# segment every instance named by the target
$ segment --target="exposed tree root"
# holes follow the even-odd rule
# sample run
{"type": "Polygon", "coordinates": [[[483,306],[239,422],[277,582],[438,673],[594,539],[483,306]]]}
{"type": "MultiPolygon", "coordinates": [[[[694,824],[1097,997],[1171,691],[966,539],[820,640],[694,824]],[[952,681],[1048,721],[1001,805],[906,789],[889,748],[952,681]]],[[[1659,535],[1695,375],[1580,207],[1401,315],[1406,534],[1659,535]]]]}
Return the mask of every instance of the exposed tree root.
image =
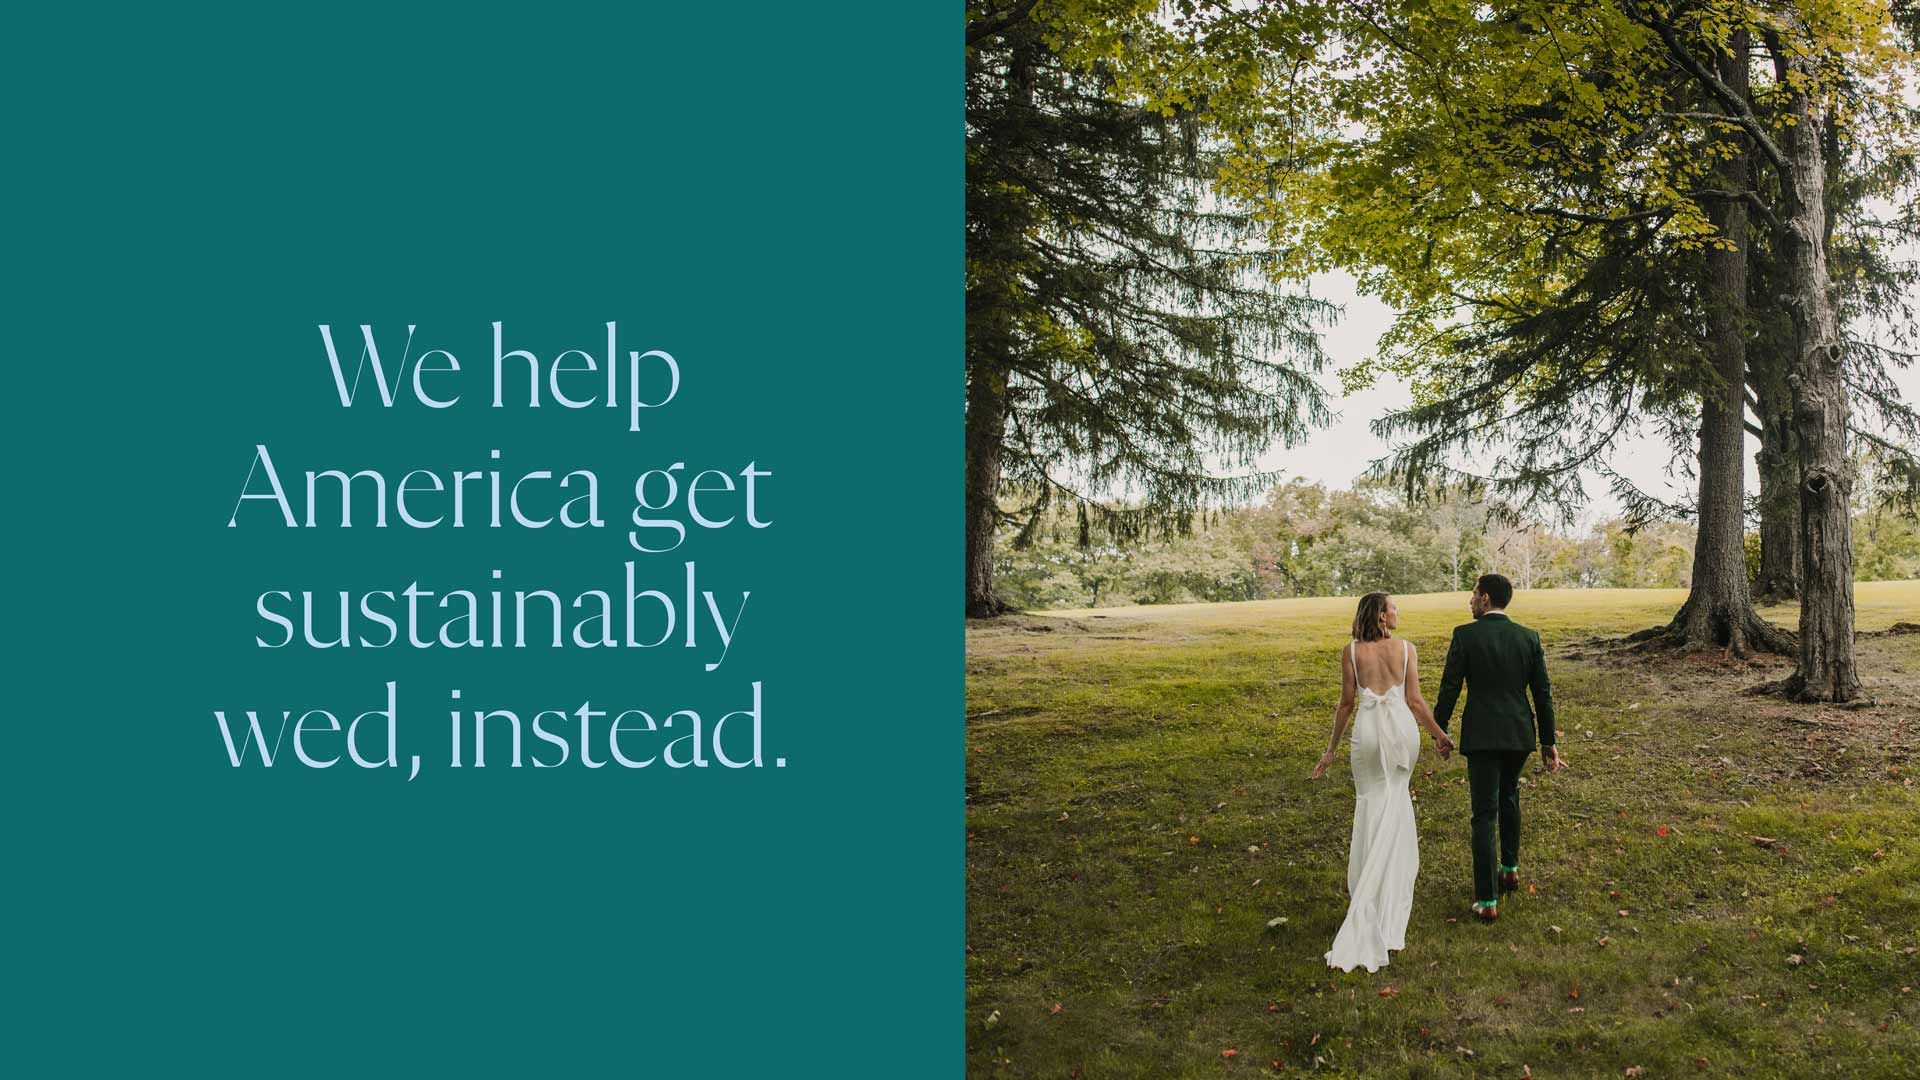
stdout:
{"type": "Polygon", "coordinates": [[[1631,652],[1691,651],[1717,649],[1743,661],[1764,654],[1791,656],[1797,653],[1797,640],[1794,634],[1761,618],[1750,605],[1743,610],[1729,610],[1733,605],[1710,606],[1689,601],[1668,625],[1645,628],[1619,640],[1631,652]]]}
{"type": "Polygon", "coordinates": [[[966,619],[990,619],[1006,615],[1020,613],[1019,609],[996,594],[981,598],[970,598],[965,611],[966,619]]]}
{"type": "Polygon", "coordinates": [[[1830,704],[1849,709],[1872,708],[1878,703],[1872,698],[1862,695],[1857,689],[1836,696],[1832,685],[1812,685],[1801,675],[1797,673],[1780,680],[1759,684],[1744,691],[1744,695],[1782,697],[1789,701],[1805,704],[1830,704]]]}

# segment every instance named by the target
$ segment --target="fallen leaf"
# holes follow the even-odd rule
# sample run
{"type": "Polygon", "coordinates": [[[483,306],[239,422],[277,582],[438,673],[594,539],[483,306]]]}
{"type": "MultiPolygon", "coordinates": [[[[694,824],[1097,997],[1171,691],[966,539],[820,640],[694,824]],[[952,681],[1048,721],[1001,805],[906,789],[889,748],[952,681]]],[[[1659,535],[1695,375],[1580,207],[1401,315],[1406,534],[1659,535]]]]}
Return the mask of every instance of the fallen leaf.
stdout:
{"type": "Polygon", "coordinates": [[[1626,909],[1619,909],[1617,913],[1619,917],[1628,917],[1630,912],[1626,909]]]}
{"type": "Polygon", "coordinates": [[[1286,925],[1288,921],[1288,917],[1276,917],[1267,921],[1266,926],[1271,929],[1286,925]]]}
{"type": "Polygon", "coordinates": [[[1597,940],[1597,945],[1601,947],[1605,947],[1610,944],[1610,937],[1603,936],[1597,940]]]}
{"type": "Polygon", "coordinates": [[[1222,1058],[1230,1059],[1237,1056],[1239,1052],[1237,1049],[1224,1049],[1221,1053],[1222,1058]]]}
{"type": "Polygon", "coordinates": [[[1537,890],[1533,884],[1528,884],[1528,890],[1529,894],[1535,894],[1537,890]]]}
{"type": "Polygon", "coordinates": [[[1378,993],[1378,996],[1385,997],[1394,997],[1399,995],[1399,990],[1395,987],[1390,985],[1382,988],[1378,993]]]}
{"type": "Polygon", "coordinates": [[[1196,846],[1199,842],[1197,835],[1195,836],[1189,836],[1189,843],[1196,846]]]}
{"type": "Polygon", "coordinates": [[[1050,1015],[1056,1015],[1063,1011],[1063,1003],[1057,1002],[1050,1007],[1049,1012],[1050,1015]]]}
{"type": "Polygon", "coordinates": [[[1562,928],[1556,925],[1550,925],[1551,932],[1558,934],[1563,933],[1562,928]]]}
{"type": "Polygon", "coordinates": [[[1316,1045],[1321,1040],[1321,1034],[1316,1033],[1310,1041],[1310,1047],[1316,1045]]]}
{"type": "Polygon", "coordinates": [[[999,1010],[995,1009],[984,1019],[984,1026],[991,1026],[998,1022],[1000,1018],[1000,1014],[999,1010]]]}
{"type": "Polygon", "coordinates": [[[1576,1007],[1571,1007],[1567,1010],[1569,1014],[1582,1014],[1586,1011],[1584,1007],[1574,1006],[1576,1007]]]}
{"type": "Polygon", "coordinates": [[[1751,841],[1759,846],[1770,846],[1778,842],[1776,838],[1765,837],[1761,836],[1750,836],[1751,841]]]}
{"type": "Polygon", "coordinates": [[[1796,953],[1788,955],[1787,962],[1791,965],[1797,966],[1804,963],[1804,956],[1796,953]]]}
{"type": "Polygon", "coordinates": [[[1665,826],[1661,826],[1655,829],[1657,836],[1664,837],[1669,834],[1669,829],[1665,826]]]}
{"type": "Polygon", "coordinates": [[[1644,1069],[1639,1066],[1628,1066],[1625,1070],[1625,1075],[1629,1077],[1637,1077],[1643,1075],[1644,1069]]]}

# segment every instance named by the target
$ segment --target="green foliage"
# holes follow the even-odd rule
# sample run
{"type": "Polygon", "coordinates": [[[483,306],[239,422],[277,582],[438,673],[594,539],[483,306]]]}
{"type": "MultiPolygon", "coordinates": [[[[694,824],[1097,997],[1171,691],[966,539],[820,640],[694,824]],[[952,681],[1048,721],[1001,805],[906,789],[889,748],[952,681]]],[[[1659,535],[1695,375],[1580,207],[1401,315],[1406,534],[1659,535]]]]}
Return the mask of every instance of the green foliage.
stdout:
{"type": "Polygon", "coordinates": [[[1377,590],[1409,594],[1466,590],[1482,572],[1504,572],[1523,588],[1683,588],[1690,580],[1693,528],[1681,522],[1661,522],[1635,529],[1620,519],[1601,521],[1575,537],[1534,524],[1513,524],[1458,489],[1431,501],[1409,502],[1398,488],[1375,480],[1344,491],[1296,480],[1273,488],[1258,505],[1217,511],[1195,521],[1189,534],[1133,543],[1111,529],[1125,514],[1081,516],[1076,508],[1053,506],[1028,522],[1029,528],[1002,531],[996,553],[996,575],[1006,596],[1020,608],[1045,609],[1351,595],[1377,590]]]}
{"type": "MultiPolygon", "coordinates": [[[[1864,208],[1913,191],[1916,111],[1901,98],[1914,70],[1884,1],[1848,0],[1813,6],[1714,0],[1677,5],[1506,0],[1500,3],[1258,4],[1191,0],[1151,18],[1140,5],[1083,0],[1064,9],[1109,22],[1107,33],[1087,35],[1122,73],[1117,85],[1155,105],[1202,99],[1233,149],[1222,165],[1223,188],[1260,206],[1272,247],[1293,253],[1296,269],[1345,267],[1400,313],[1374,358],[1341,374],[1350,386],[1387,374],[1414,386],[1415,407],[1377,423],[1381,436],[1403,440],[1384,471],[1418,490],[1430,484],[1488,483],[1499,496],[1567,516],[1585,501],[1581,471],[1598,468],[1637,524],[1674,513],[1604,466],[1616,434],[1651,420],[1683,456],[1692,453],[1699,394],[1717,385],[1706,356],[1705,251],[1730,244],[1710,221],[1716,203],[1755,202],[1757,221],[1779,220],[1785,199],[1776,170],[1729,177],[1722,168],[1742,138],[1770,147],[1793,121],[1787,89],[1805,89],[1833,105],[1833,272],[1849,314],[1875,320],[1899,339],[1911,326],[1911,272],[1890,261],[1887,246],[1916,237],[1914,209],[1878,222],[1864,208]],[[1765,42],[1751,102],[1737,111],[1700,77],[1700,65],[1748,39],[1765,42]],[[1470,447],[1484,455],[1481,476],[1456,471],[1456,452],[1470,447]],[[1791,71],[1785,60],[1808,56],[1820,60],[1791,71]]],[[[1883,374],[1909,344],[1855,334],[1853,391],[1885,428],[1910,438],[1920,427],[1883,374]]],[[[1778,291],[1759,298],[1758,311],[1779,312],[1778,291]]]]}
{"type": "Polygon", "coordinates": [[[1126,513],[1128,540],[1151,524],[1178,527],[1204,505],[1256,495],[1269,479],[1221,472],[1246,467],[1277,443],[1290,444],[1328,417],[1315,373],[1323,362],[1317,333],[1336,313],[1325,304],[1278,288],[1284,256],[1257,245],[1258,223],[1214,189],[1220,148],[1203,130],[1197,102],[1172,100],[1151,108],[1120,100],[1109,64],[1088,48],[1077,5],[992,5],[970,2],[966,76],[966,360],[969,383],[1004,387],[1008,418],[1003,428],[976,436],[997,439],[1003,490],[1034,513],[1056,502],[1074,502],[1097,514],[1126,513]],[[1124,496],[1125,511],[1095,496],[1124,496]]]}
{"type": "Polygon", "coordinates": [[[1882,508],[1857,515],[1854,521],[1855,567],[1856,579],[1864,581],[1909,579],[1920,577],[1920,523],[1910,516],[1882,508]]]}

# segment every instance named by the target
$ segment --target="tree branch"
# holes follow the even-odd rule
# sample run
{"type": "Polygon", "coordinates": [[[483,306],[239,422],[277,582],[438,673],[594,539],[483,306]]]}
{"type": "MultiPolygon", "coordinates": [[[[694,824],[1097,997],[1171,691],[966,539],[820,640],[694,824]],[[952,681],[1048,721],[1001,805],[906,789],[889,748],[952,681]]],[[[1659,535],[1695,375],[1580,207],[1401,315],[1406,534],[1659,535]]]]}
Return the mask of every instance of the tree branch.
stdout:
{"type": "Polygon", "coordinates": [[[1755,190],[1733,191],[1703,189],[1690,192],[1691,196],[1698,199],[1736,200],[1745,202],[1777,230],[1784,228],[1784,224],[1755,190]]]}
{"type": "Polygon", "coordinates": [[[1765,126],[1755,115],[1746,100],[1703,65],[1680,40],[1671,25],[1648,15],[1635,0],[1624,0],[1624,9],[1629,17],[1655,31],[1677,63],[1730,110],[1734,119],[1747,133],[1784,179],[1791,175],[1786,156],[1770,137],[1765,126]]]}
{"type": "Polygon", "coordinates": [[[965,45],[974,46],[987,39],[1003,33],[1028,16],[1037,4],[1037,0],[1020,0],[1012,8],[997,14],[987,14],[969,24],[966,28],[965,45]]]}
{"type": "Polygon", "coordinates": [[[1667,208],[1654,209],[1615,215],[1594,214],[1547,206],[1530,206],[1517,209],[1521,212],[1592,224],[1607,225],[1629,224],[1633,222],[1671,215],[1673,211],[1667,208]]]}

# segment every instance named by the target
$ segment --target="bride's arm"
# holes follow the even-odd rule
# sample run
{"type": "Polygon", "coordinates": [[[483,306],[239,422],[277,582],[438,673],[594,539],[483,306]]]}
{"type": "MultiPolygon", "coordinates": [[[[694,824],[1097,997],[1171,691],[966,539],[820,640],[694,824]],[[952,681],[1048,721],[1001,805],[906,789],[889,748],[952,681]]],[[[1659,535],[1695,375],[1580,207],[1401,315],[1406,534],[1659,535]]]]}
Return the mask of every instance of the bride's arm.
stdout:
{"type": "Polygon", "coordinates": [[[1309,778],[1317,779],[1324,775],[1334,759],[1339,742],[1354,709],[1356,694],[1356,679],[1349,651],[1343,647],[1340,653],[1342,680],[1342,694],[1334,719],[1328,746],[1309,778]]]}
{"type": "Polygon", "coordinates": [[[1449,735],[1436,722],[1432,709],[1425,700],[1420,688],[1417,647],[1410,644],[1408,648],[1408,670],[1406,684],[1406,701],[1416,720],[1434,741],[1444,755],[1453,749],[1449,735]]]}

